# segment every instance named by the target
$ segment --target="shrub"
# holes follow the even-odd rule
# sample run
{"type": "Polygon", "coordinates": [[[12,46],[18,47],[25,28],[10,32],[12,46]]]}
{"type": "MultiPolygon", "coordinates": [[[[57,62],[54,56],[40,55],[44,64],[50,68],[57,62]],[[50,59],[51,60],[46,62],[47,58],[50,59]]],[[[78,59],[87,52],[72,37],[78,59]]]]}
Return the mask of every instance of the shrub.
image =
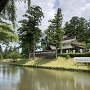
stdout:
{"type": "Polygon", "coordinates": [[[12,52],[7,56],[10,58],[14,60],[15,62],[19,57],[20,59],[20,55],[18,51],[16,50],[12,52]]]}
{"type": "Polygon", "coordinates": [[[90,52],[86,52],[88,53],[64,53],[60,54],[60,56],[65,57],[68,55],[72,58],[75,57],[90,57],[90,52]]]}
{"type": "Polygon", "coordinates": [[[68,55],[66,55],[66,59],[69,59],[71,57],[68,55]]]}

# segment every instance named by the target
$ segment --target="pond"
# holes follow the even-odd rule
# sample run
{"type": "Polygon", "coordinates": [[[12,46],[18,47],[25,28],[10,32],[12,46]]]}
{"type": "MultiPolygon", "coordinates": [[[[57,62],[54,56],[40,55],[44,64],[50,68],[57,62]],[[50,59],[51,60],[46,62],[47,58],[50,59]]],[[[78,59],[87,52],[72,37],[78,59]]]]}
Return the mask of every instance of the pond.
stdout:
{"type": "Polygon", "coordinates": [[[12,66],[4,64],[0,64],[0,90],[90,90],[90,73],[77,72],[65,71],[56,70],[42,69],[31,68],[25,67],[12,66]]]}

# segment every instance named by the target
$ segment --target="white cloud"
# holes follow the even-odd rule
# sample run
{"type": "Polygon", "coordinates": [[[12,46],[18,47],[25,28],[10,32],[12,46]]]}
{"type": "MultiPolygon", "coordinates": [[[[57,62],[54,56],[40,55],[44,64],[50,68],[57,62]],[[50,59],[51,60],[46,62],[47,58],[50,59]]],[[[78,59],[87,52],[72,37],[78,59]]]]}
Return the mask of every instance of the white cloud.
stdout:
{"type": "Polygon", "coordinates": [[[67,21],[71,19],[73,17],[71,16],[76,16],[83,17],[87,19],[89,19],[90,17],[90,12],[89,14],[90,8],[90,1],[88,0],[60,0],[60,5],[58,6],[62,8],[62,11],[64,15],[64,20],[67,21]]]}
{"type": "MultiPolygon", "coordinates": [[[[46,0],[38,0],[38,3],[36,0],[32,0],[31,3],[31,5],[37,5],[41,7],[44,14],[44,20],[43,18],[42,23],[40,27],[41,30],[45,30],[47,28],[48,24],[48,20],[52,18],[53,18],[54,14],[55,14],[55,10],[53,9],[54,5],[54,0],[48,0],[50,1],[46,0]]],[[[23,19],[22,15],[25,14],[25,5],[22,1],[22,3],[16,3],[17,7],[17,21],[22,20],[23,19]]]]}
{"type": "MultiPolygon", "coordinates": [[[[65,22],[70,20],[72,17],[73,16],[86,17],[84,18],[89,19],[90,17],[90,12],[89,14],[90,8],[90,0],[58,0],[59,1],[60,3],[60,5],[56,4],[56,2],[57,0],[40,0],[36,1],[38,0],[31,0],[31,4],[34,5],[39,5],[41,7],[44,14],[44,19],[42,21],[42,25],[40,26],[41,30],[45,30],[49,24],[48,21],[48,20],[53,18],[55,14],[57,8],[60,7],[62,9],[63,17],[65,22]],[[55,6],[56,5],[58,6],[55,6]]],[[[17,3],[17,9],[18,7],[17,16],[17,20],[21,20],[22,18],[22,16],[25,12],[25,7],[23,2],[21,3],[17,3]]]]}
{"type": "Polygon", "coordinates": [[[38,3],[36,0],[32,0],[31,3],[33,5],[39,5],[41,7],[44,14],[44,19],[42,21],[42,25],[40,26],[41,30],[45,30],[47,27],[49,23],[48,24],[48,20],[54,17],[55,11],[53,7],[54,7],[54,1],[56,0],[38,0],[38,3]]]}

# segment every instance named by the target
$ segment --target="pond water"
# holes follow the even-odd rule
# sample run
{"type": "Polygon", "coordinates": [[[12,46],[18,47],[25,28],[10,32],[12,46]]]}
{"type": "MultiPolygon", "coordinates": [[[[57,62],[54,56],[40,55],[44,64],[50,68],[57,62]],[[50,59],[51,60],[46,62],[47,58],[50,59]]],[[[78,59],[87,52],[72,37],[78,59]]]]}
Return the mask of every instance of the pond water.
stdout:
{"type": "Polygon", "coordinates": [[[75,72],[63,71],[57,70],[41,69],[32,68],[24,67],[20,67],[0,64],[0,90],[90,90],[90,73],[75,72]]]}

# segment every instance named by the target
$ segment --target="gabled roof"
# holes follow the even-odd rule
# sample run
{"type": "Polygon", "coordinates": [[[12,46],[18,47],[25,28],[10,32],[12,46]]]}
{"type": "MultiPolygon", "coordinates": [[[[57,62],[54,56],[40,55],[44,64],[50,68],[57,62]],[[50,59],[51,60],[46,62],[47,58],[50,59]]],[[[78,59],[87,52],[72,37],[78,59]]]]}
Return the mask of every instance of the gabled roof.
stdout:
{"type": "Polygon", "coordinates": [[[50,46],[50,47],[52,50],[56,50],[56,47],[51,45],[50,46]]]}
{"type": "Polygon", "coordinates": [[[62,44],[67,43],[76,42],[77,41],[75,37],[64,37],[63,42],[62,40],[62,44]]]}
{"type": "Polygon", "coordinates": [[[75,37],[64,37],[63,40],[66,40],[75,39],[75,37]]]}
{"type": "MultiPolygon", "coordinates": [[[[82,45],[82,43],[78,42],[76,38],[74,37],[65,37],[62,42],[62,49],[68,49],[77,47],[78,48],[84,48],[82,45]]],[[[56,46],[51,45],[49,46],[51,50],[56,50],[56,46]]]]}

